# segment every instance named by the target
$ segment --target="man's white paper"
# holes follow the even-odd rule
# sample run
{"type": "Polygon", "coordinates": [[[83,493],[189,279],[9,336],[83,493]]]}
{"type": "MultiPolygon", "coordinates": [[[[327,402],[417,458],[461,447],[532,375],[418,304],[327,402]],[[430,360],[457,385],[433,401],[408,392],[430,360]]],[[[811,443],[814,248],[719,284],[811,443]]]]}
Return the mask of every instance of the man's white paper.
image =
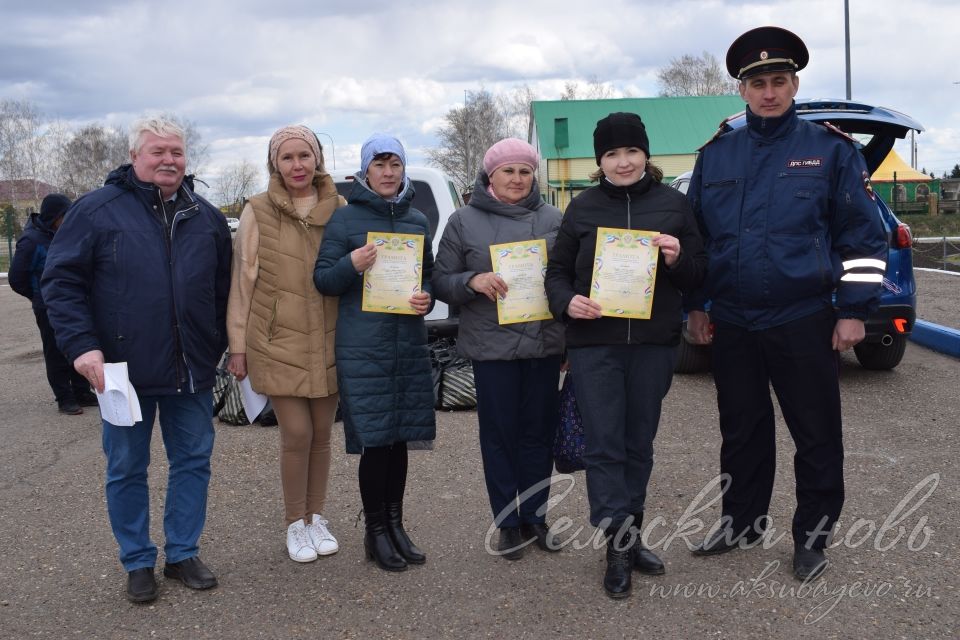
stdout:
{"type": "Polygon", "coordinates": [[[252,423],[260,414],[268,401],[268,397],[253,390],[251,385],[249,375],[240,381],[241,397],[243,406],[249,422],[252,423]]]}
{"type": "Polygon", "coordinates": [[[97,393],[98,401],[102,419],[114,426],[133,426],[142,419],[138,396],[129,381],[127,363],[104,363],[104,393],[97,393]]]}

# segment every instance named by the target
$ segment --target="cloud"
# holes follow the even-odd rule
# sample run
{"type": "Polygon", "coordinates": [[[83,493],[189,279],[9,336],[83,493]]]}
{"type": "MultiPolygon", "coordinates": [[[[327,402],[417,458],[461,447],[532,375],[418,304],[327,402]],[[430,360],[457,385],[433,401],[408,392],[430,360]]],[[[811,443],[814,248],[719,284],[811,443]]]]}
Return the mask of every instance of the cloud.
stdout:
{"type": "MultiPolygon", "coordinates": [[[[722,61],[730,41],[745,30],[763,24],[779,24],[800,34],[812,52],[810,66],[801,73],[801,97],[842,97],[845,92],[843,6],[835,0],[766,3],[713,0],[679,0],[668,5],[616,0],[600,4],[555,0],[465,2],[428,0],[406,5],[379,0],[325,2],[228,0],[147,2],[134,0],[52,1],[4,4],[4,37],[0,42],[0,98],[30,99],[47,115],[69,123],[104,122],[121,126],[148,109],[174,112],[196,122],[211,150],[211,170],[246,157],[259,164],[268,138],[278,126],[300,121],[325,133],[339,164],[359,162],[359,145],[372,131],[388,130],[402,138],[420,163],[447,111],[481,86],[498,93],[526,84],[543,99],[557,99],[567,81],[594,78],[611,86],[617,95],[651,96],[657,93],[656,71],[672,58],[707,51],[722,61]]],[[[960,24],[960,5],[924,0],[907,3],[878,0],[871,3],[851,3],[851,37],[854,98],[907,112],[928,127],[917,139],[919,163],[940,173],[960,160],[960,146],[954,124],[960,120],[960,76],[949,53],[957,47],[952,25],[960,24]]]]}

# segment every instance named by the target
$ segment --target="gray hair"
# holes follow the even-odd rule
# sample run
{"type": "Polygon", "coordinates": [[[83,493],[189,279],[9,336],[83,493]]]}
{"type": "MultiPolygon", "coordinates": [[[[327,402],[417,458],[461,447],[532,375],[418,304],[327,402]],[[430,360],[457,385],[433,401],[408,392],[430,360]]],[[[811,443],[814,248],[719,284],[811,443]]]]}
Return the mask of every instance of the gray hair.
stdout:
{"type": "Polygon", "coordinates": [[[152,133],[161,137],[178,137],[184,144],[186,148],[185,132],[182,126],[173,120],[163,116],[151,116],[139,119],[132,124],[129,130],[128,143],[129,141],[129,151],[137,154],[142,146],[142,138],[145,133],[152,133]]]}

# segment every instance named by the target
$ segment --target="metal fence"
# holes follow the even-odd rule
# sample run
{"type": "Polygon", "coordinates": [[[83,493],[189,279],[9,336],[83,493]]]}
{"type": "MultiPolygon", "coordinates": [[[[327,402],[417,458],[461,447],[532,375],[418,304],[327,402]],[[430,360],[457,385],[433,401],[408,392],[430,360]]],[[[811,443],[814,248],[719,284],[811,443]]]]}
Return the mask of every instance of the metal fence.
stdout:
{"type": "Polygon", "coordinates": [[[960,236],[944,236],[942,237],[925,237],[913,239],[913,261],[915,266],[940,269],[948,271],[960,272],[960,236]]]}

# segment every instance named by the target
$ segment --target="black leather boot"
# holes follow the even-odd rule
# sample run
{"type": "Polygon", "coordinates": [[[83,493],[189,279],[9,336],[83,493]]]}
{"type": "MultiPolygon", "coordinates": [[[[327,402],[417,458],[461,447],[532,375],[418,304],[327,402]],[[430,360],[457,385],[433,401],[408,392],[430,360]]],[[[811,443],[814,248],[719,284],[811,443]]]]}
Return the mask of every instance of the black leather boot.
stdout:
{"type": "Polygon", "coordinates": [[[665,574],[665,568],[664,564],[658,556],[644,546],[641,540],[642,532],[643,512],[634,515],[634,520],[633,525],[636,529],[637,535],[633,547],[633,554],[632,558],[633,568],[641,573],[649,575],[661,575],[665,574]]]}
{"type": "Polygon", "coordinates": [[[426,556],[410,539],[402,525],[402,502],[386,503],[386,526],[395,548],[407,563],[420,565],[426,563],[426,556]]]}
{"type": "Polygon", "coordinates": [[[387,530],[385,511],[365,513],[366,532],[364,538],[364,546],[367,558],[375,561],[380,568],[387,571],[403,571],[407,569],[407,563],[397,551],[387,530]]]}
{"type": "Polygon", "coordinates": [[[630,595],[632,587],[631,579],[632,547],[626,533],[622,540],[617,541],[618,528],[612,528],[607,530],[606,560],[607,564],[603,582],[604,590],[609,597],[616,599],[624,598],[630,595]]]}

